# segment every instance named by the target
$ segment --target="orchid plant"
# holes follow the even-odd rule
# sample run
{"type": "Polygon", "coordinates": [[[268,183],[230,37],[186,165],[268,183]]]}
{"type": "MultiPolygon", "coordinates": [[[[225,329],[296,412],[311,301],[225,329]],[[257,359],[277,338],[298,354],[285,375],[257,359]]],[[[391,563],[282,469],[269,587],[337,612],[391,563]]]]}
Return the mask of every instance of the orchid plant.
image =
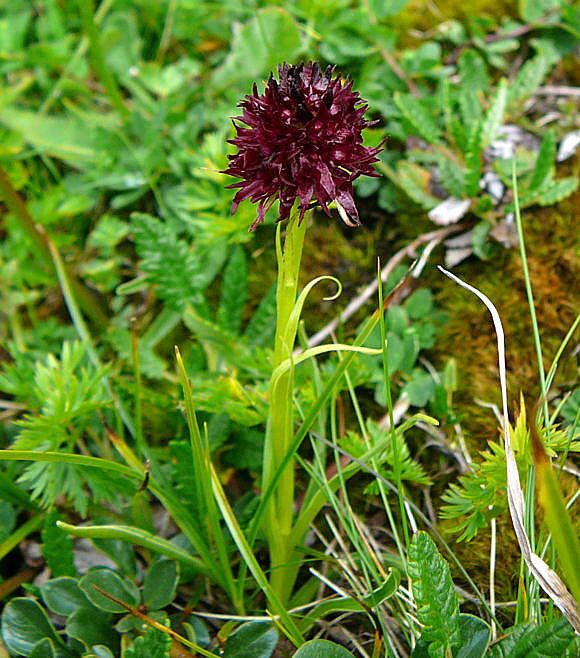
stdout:
{"type": "MultiPolygon", "coordinates": [[[[272,587],[284,602],[288,601],[297,571],[295,549],[305,539],[294,535],[294,460],[290,458],[294,424],[293,409],[293,353],[303,296],[297,300],[300,265],[309,211],[318,206],[328,215],[333,204],[348,227],[355,227],[361,224],[353,196],[352,182],[361,175],[376,176],[373,165],[382,146],[364,147],[362,132],[373,123],[363,117],[368,106],[353,88],[352,81],[344,78],[331,67],[322,70],[318,63],[309,62],[298,66],[283,64],[278,68],[278,78],[271,74],[262,95],[255,86],[240,104],[244,113],[233,122],[238,135],[230,142],[237,147],[225,173],[243,179],[227,187],[239,188],[233,200],[232,213],[246,198],[258,204],[257,218],[250,227],[251,231],[264,221],[265,212],[278,200],[279,206],[276,246],[278,267],[276,328],[272,378],[269,390],[269,410],[263,458],[262,487],[264,492],[272,491],[265,513],[263,527],[269,544],[272,587]],[[281,220],[288,220],[283,247],[281,243],[281,220]]],[[[348,346],[334,345],[327,349],[348,349],[348,346]]]]}

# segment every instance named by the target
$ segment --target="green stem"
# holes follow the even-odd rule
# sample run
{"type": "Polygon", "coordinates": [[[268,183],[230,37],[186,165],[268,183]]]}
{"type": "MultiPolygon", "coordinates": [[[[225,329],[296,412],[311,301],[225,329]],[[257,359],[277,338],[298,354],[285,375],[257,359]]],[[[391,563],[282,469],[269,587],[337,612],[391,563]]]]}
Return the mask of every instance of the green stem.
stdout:
{"type": "MultiPolygon", "coordinates": [[[[307,220],[300,222],[295,216],[289,221],[283,250],[281,244],[281,225],[278,226],[276,245],[278,265],[277,300],[277,310],[273,374],[283,362],[291,359],[296,335],[296,327],[289,321],[297,298],[298,279],[307,220]]],[[[287,568],[292,549],[288,542],[292,528],[294,497],[294,461],[290,460],[282,473],[277,486],[267,505],[265,520],[270,553],[271,585],[283,603],[287,603],[293,583],[287,568]]],[[[265,443],[262,488],[266,491],[278,467],[288,452],[293,436],[293,425],[292,421],[293,407],[292,396],[295,371],[291,368],[270,385],[270,404],[265,443]]]]}
{"type": "Polygon", "coordinates": [[[548,393],[542,355],[542,349],[535,309],[533,294],[527,261],[522,221],[519,204],[517,181],[515,156],[512,163],[512,185],[514,193],[514,206],[522,266],[529,308],[536,354],[543,401],[544,421],[547,427],[549,423],[549,414],[547,398],[548,393]]]}
{"type": "Polygon", "coordinates": [[[79,4],[84,30],[89,41],[91,58],[94,69],[97,74],[100,81],[107,93],[113,106],[121,116],[123,120],[128,120],[130,113],[124,101],[114,78],[107,66],[104,59],[99,33],[95,21],[93,4],[92,0],[79,0],[79,4]]]}

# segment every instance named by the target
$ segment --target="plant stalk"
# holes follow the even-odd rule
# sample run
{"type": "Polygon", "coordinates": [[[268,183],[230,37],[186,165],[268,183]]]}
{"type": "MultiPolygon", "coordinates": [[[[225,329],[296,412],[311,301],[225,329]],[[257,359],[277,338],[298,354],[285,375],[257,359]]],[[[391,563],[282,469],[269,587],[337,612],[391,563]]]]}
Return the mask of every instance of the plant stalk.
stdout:
{"type": "MultiPolygon", "coordinates": [[[[278,266],[276,331],[273,364],[273,373],[284,361],[291,360],[297,330],[289,321],[296,301],[300,266],[307,220],[299,221],[296,214],[288,223],[283,249],[281,243],[281,225],[278,225],[276,244],[278,266]]],[[[290,597],[293,584],[292,570],[289,563],[293,548],[289,542],[292,530],[294,497],[294,463],[291,459],[283,472],[273,494],[267,504],[265,530],[270,550],[271,586],[285,605],[290,597]]],[[[286,455],[291,445],[293,436],[293,396],[294,370],[291,368],[275,382],[272,378],[270,386],[270,405],[265,440],[262,490],[266,491],[278,467],[286,455]]]]}

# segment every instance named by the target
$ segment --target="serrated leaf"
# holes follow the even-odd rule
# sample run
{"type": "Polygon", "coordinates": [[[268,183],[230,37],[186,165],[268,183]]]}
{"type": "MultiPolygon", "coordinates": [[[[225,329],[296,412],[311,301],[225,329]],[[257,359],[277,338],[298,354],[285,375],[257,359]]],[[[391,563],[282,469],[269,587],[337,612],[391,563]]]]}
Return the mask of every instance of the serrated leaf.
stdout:
{"type": "Polygon", "coordinates": [[[158,560],[152,564],[146,573],[143,585],[143,602],[149,610],[159,610],[164,608],[172,602],[175,597],[179,574],[178,566],[176,562],[169,560],[158,560]]]}
{"type": "Polygon", "coordinates": [[[441,182],[450,195],[459,199],[461,199],[465,192],[465,172],[455,161],[447,157],[442,157],[439,161],[439,170],[441,178],[441,182]]]}
{"type": "Polygon", "coordinates": [[[416,164],[405,160],[401,160],[398,165],[398,181],[406,194],[425,209],[429,210],[437,205],[441,201],[429,193],[429,188],[431,177],[430,172],[416,164]]]}
{"type": "Polygon", "coordinates": [[[547,179],[554,167],[554,162],[556,150],[556,136],[553,129],[549,129],[544,135],[537,156],[529,186],[532,191],[541,187],[547,179]]]}
{"type": "Polygon", "coordinates": [[[127,612],[126,608],[115,602],[99,592],[93,585],[97,587],[131,607],[136,607],[139,603],[139,593],[135,585],[129,581],[122,579],[116,572],[106,568],[96,568],[91,570],[80,580],[79,584],[82,590],[93,604],[98,608],[106,612],[121,613],[127,612]]]}
{"type": "Polygon", "coordinates": [[[48,638],[57,646],[61,645],[60,639],[44,610],[35,600],[28,598],[16,598],[8,602],[2,613],[2,638],[8,649],[18,655],[29,655],[36,643],[48,638]]]}
{"type": "Polygon", "coordinates": [[[426,532],[420,531],[414,534],[409,550],[408,573],[413,585],[413,593],[417,607],[417,617],[424,627],[422,637],[429,645],[429,654],[435,658],[460,642],[459,625],[459,604],[452,580],[448,563],[441,557],[433,541],[426,532]]]}
{"type": "Polygon", "coordinates": [[[236,631],[228,637],[222,653],[223,658],[270,658],[278,642],[278,633],[276,629],[272,624],[265,622],[249,622],[241,625],[236,631]]]}
{"type": "Polygon", "coordinates": [[[62,519],[57,511],[53,510],[46,517],[42,534],[42,551],[45,559],[52,573],[53,577],[68,576],[72,576],[76,575],[72,548],[73,546],[72,541],[68,535],[56,525],[56,521],[62,519]]]}
{"type": "Polygon", "coordinates": [[[471,197],[476,196],[479,192],[479,183],[481,176],[483,146],[482,141],[482,125],[481,121],[477,121],[472,130],[468,140],[467,149],[465,156],[466,169],[465,180],[466,193],[471,197]]]}
{"type": "Polygon", "coordinates": [[[394,95],[394,100],[397,106],[405,118],[412,125],[416,132],[430,143],[435,144],[439,143],[440,139],[440,129],[438,124],[422,102],[410,94],[406,94],[398,91],[394,95]]]}
{"type": "Polygon", "coordinates": [[[544,53],[540,52],[522,66],[515,79],[509,88],[508,95],[508,100],[510,104],[515,104],[527,98],[533,94],[542,83],[548,72],[550,64],[548,57],[544,53]]]}
{"type": "Polygon", "coordinates": [[[458,60],[458,71],[461,78],[461,86],[465,89],[469,89],[471,93],[481,89],[487,89],[489,85],[489,78],[485,61],[477,51],[471,48],[466,48],[461,54],[458,60]]]}
{"type": "Polygon", "coordinates": [[[482,146],[485,147],[491,143],[495,138],[499,128],[503,121],[508,98],[508,84],[506,79],[502,78],[498,84],[495,95],[489,107],[483,124],[482,133],[482,146]]]}
{"type": "Polygon", "coordinates": [[[551,205],[559,202],[574,193],[578,187],[579,179],[576,177],[569,177],[556,180],[549,186],[538,191],[537,201],[540,205],[545,206],[551,205]]]}
{"type": "Polygon", "coordinates": [[[165,658],[168,656],[172,641],[170,636],[155,628],[149,628],[144,636],[139,637],[134,640],[131,646],[126,649],[124,653],[124,658],[165,658]]]}
{"type": "Polygon", "coordinates": [[[173,228],[168,224],[152,216],[135,212],[132,216],[132,228],[135,235],[136,249],[141,260],[140,267],[148,276],[150,282],[157,285],[159,295],[168,305],[177,310],[181,310],[189,303],[199,303],[199,293],[209,285],[221,268],[227,252],[220,243],[207,247],[197,246],[193,251],[183,239],[179,238],[173,228]]]}
{"type": "Polygon", "coordinates": [[[239,335],[243,315],[244,307],[248,292],[247,265],[245,254],[241,246],[235,246],[224,272],[220,302],[217,315],[218,325],[234,335],[239,335]]]}
{"type": "Polygon", "coordinates": [[[458,97],[461,119],[469,135],[473,134],[474,124],[482,119],[483,111],[481,102],[477,94],[472,90],[467,88],[460,89],[458,97]]]}

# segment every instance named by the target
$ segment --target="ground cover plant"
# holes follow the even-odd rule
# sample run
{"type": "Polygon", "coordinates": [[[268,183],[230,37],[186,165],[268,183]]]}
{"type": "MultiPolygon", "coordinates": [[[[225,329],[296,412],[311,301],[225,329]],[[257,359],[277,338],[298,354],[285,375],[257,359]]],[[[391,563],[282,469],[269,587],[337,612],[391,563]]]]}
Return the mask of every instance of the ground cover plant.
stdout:
{"type": "Polygon", "coordinates": [[[0,253],[2,305],[0,492],[1,656],[223,656],[230,658],[381,656],[575,656],[580,654],[577,452],[580,448],[580,387],[578,383],[578,83],[579,9],[564,0],[523,0],[518,3],[478,2],[465,9],[449,3],[351,1],[218,3],[185,0],[13,1],[1,8],[0,193],[3,214],[0,253]]]}

